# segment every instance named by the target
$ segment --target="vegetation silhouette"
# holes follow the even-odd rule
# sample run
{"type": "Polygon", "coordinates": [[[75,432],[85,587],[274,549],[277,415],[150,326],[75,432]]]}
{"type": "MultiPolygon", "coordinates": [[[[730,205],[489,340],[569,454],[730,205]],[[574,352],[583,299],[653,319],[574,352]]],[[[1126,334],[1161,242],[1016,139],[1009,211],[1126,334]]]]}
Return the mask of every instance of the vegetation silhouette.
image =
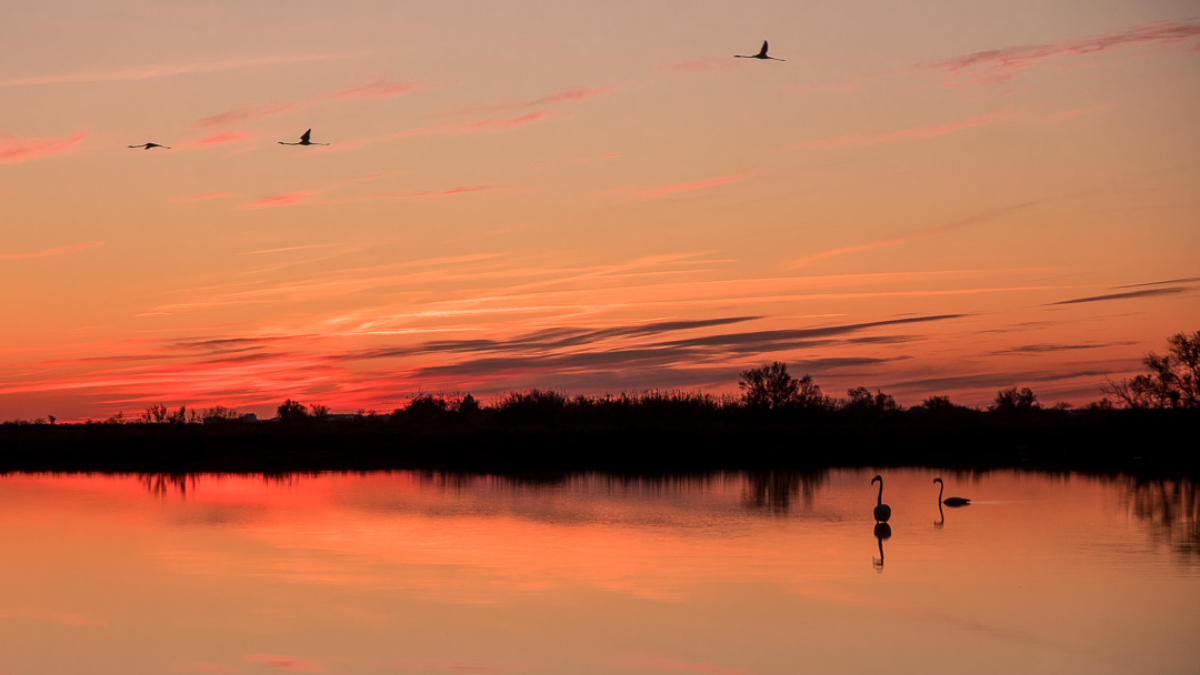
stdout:
{"type": "MultiPolygon", "coordinates": [[[[506,394],[489,405],[470,395],[418,394],[390,413],[335,414],[325,405],[286,399],[269,422],[220,405],[200,410],[154,403],[139,415],[112,414],[105,422],[47,424],[43,419],[0,423],[0,471],[269,472],[393,469],[464,470],[509,473],[580,471],[650,472],[749,471],[807,471],[831,467],[929,466],[941,471],[1012,467],[1161,476],[1200,475],[1200,451],[1174,439],[1195,437],[1200,410],[1191,405],[1196,380],[1191,370],[1200,351],[1200,334],[1174,336],[1170,357],[1146,357],[1158,384],[1146,390],[1129,382],[1130,399],[1105,400],[1080,409],[1041,406],[1029,387],[1000,390],[987,410],[964,407],[936,394],[906,411],[882,390],[856,386],[844,400],[826,396],[809,375],[794,378],[781,361],[742,372],[738,399],[693,392],[659,391],[590,397],[537,389],[506,394]],[[1141,397],[1140,391],[1165,392],[1141,397]]],[[[768,478],[760,502],[769,506],[795,491],[768,478]]]]}
{"type": "Polygon", "coordinates": [[[1191,334],[1179,333],[1168,339],[1168,354],[1161,357],[1152,352],[1142,360],[1149,372],[1118,383],[1110,381],[1101,389],[1105,393],[1115,396],[1119,402],[1130,408],[1149,408],[1200,409],[1200,330],[1191,334]]]}

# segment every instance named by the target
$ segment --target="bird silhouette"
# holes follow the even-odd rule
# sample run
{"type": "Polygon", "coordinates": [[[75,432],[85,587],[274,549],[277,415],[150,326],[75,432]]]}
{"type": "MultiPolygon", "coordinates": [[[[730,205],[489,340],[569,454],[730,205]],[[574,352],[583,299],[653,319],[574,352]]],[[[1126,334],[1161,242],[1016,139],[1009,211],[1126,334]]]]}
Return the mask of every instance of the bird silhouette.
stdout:
{"type": "Polygon", "coordinates": [[[890,538],[892,534],[890,526],[886,523],[877,523],[874,527],[874,535],[877,539],[880,555],[877,559],[873,557],[873,566],[877,571],[882,572],[884,565],[884,558],[883,541],[890,538]]]}
{"type": "Polygon", "coordinates": [[[148,150],[153,148],[157,148],[172,149],[168,146],[167,146],[151,142],[146,143],[137,145],[129,145],[128,148],[133,149],[142,148],[148,150]]]}
{"type": "Polygon", "coordinates": [[[735,58],[753,58],[767,60],[774,60],[785,61],[784,59],[780,59],[768,56],[768,41],[765,39],[760,50],[756,55],[735,55],[735,58]]]}
{"type": "Polygon", "coordinates": [[[958,507],[968,505],[970,504],[970,499],[958,497],[951,497],[943,499],[944,485],[942,478],[938,477],[932,482],[940,484],[938,498],[940,503],[944,504],[951,507],[958,507]]]}
{"type": "Polygon", "coordinates": [[[310,128],[300,136],[300,142],[286,142],[280,141],[279,144],[286,145],[302,145],[300,146],[319,145],[326,146],[330,143],[315,143],[310,140],[312,130],[310,128]]]}
{"type": "Polygon", "coordinates": [[[891,508],[889,505],[882,503],[883,480],[881,475],[876,475],[871,482],[873,485],[877,480],[879,483],[879,488],[877,500],[877,504],[873,511],[874,517],[877,523],[887,523],[891,515],[891,508]]]}

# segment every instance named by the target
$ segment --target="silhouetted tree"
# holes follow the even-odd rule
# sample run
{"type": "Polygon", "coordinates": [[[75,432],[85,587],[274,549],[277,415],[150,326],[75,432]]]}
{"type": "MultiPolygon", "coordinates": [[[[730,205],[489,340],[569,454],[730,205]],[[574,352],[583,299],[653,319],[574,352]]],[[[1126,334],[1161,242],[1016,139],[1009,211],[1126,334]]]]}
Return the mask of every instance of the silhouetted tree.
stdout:
{"type": "Polygon", "coordinates": [[[828,403],[817,384],[813,383],[811,376],[805,375],[797,380],[788,373],[786,363],[776,362],[769,365],[743,371],[739,382],[743,403],[748,407],[755,408],[778,409],[788,407],[823,407],[828,403]]]}
{"type": "Polygon", "coordinates": [[[242,419],[242,415],[235,410],[220,405],[204,410],[201,414],[201,422],[204,424],[223,424],[227,423],[240,422],[242,419]]]}
{"type": "Polygon", "coordinates": [[[166,419],[168,415],[168,410],[163,403],[149,405],[141,415],[143,422],[163,423],[166,419]]]}
{"type": "Polygon", "coordinates": [[[878,390],[873,394],[870,390],[864,387],[858,387],[848,390],[849,399],[842,407],[849,412],[864,413],[878,413],[899,411],[900,407],[895,401],[893,397],[878,390]]]}
{"type": "Polygon", "coordinates": [[[195,414],[193,411],[189,417],[189,412],[183,404],[178,410],[167,414],[165,417],[165,421],[172,424],[186,424],[190,421],[195,421],[195,414]]]}
{"type": "Polygon", "coordinates": [[[308,408],[301,403],[288,399],[277,408],[277,415],[282,422],[287,423],[293,423],[303,421],[308,418],[308,408]]]}
{"type": "Polygon", "coordinates": [[[1028,387],[1018,388],[1014,386],[998,392],[993,403],[988,409],[994,412],[1008,413],[1025,412],[1042,408],[1037,402],[1035,394],[1028,387]]]}
{"type": "Polygon", "coordinates": [[[1142,360],[1150,372],[1119,383],[1110,382],[1101,390],[1117,397],[1118,401],[1131,408],[1180,408],[1191,409],[1200,408],[1200,330],[1190,335],[1181,332],[1168,338],[1169,354],[1161,357],[1152,352],[1142,360]]]}
{"type": "Polygon", "coordinates": [[[309,415],[312,419],[323,420],[329,419],[330,411],[329,407],[321,404],[311,404],[309,415]]]}
{"type": "Polygon", "coordinates": [[[473,415],[478,414],[480,410],[480,406],[478,402],[472,395],[468,393],[457,404],[456,408],[459,413],[470,416],[473,415]]]}

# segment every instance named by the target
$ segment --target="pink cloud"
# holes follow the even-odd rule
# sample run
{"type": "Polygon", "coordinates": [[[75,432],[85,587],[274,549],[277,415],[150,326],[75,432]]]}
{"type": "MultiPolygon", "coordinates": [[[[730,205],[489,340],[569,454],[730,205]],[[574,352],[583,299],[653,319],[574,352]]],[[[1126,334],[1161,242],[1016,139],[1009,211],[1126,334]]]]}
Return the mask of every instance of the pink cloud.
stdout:
{"type": "Polygon", "coordinates": [[[552,115],[544,110],[531,113],[511,118],[490,118],[469,122],[433,125],[417,128],[391,135],[387,139],[393,139],[436,134],[443,134],[505,131],[520,127],[560,118],[563,115],[552,115]]]}
{"type": "Polygon", "coordinates": [[[300,110],[323,102],[372,98],[389,98],[429,88],[427,84],[413,81],[396,81],[386,77],[382,77],[365,84],[334,92],[283,103],[254,107],[243,107],[201,119],[193,123],[194,127],[203,128],[245,123],[288,112],[300,110]]]}
{"type": "Polygon", "coordinates": [[[707,675],[750,675],[748,671],[735,668],[730,668],[703,662],[687,662],[664,658],[648,658],[641,660],[643,664],[661,669],[679,672],[700,673],[707,675]]]}
{"type": "Polygon", "coordinates": [[[227,666],[218,664],[198,663],[180,663],[174,665],[174,670],[185,672],[218,675],[222,675],[236,673],[237,669],[227,666]]]}
{"type": "Polygon", "coordinates": [[[860,146],[893,141],[936,137],[957,131],[993,122],[1011,119],[1019,116],[1025,112],[1025,108],[1001,111],[982,117],[942,126],[907,129],[873,136],[862,136],[846,135],[788,146],[792,149],[820,149],[851,146],[860,146]]]}
{"type": "Polygon", "coordinates": [[[1093,106],[1062,111],[1047,114],[1043,116],[1042,121],[1048,123],[1054,123],[1079,116],[1110,109],[1113,104],[1102,104],[1093,106]]]}
{"type": "Polygon", "coordinates": [[[45,620],[69,626],[82,626],[101,627],[108,626],[106,622],[78,614],[53,611],[32,609],[12,610],[0,609],[0,618],[16,618],[45,620]]]}
{"type": "Polygon", "coordinates": [[[340,59],[356,56],[353,52],[340,54],[277,56],[177,64],[166,64],[128,68],[109,71],[77,73],[12,79],[0,81],[0,87],[121,81],[131,81],[169,77],[178,75],[197,74],[252,67],[340,59]]]}
{"type": "Polygon", "coordinates": [[[219,199],[235,196],[234,192],[209,192],[172,198],[171,202],[180,203],[186,203],[219,199]]]}
{"type": "Polygon", "coordinates": [[[656,66],[656,70],[674,73],[721,72],[740,68],[746,65],[746,61],[730,58],[708,57],[684,60],[661,64],[656,66]]]}
{"type": "Polygon", "coordinates": [[[46,250],[38,252],[15,254],[0,254],[0,260],[12,260],[21,259],[38,258],[65,254],[92,247],[101,246],[106,242],[85,242],[46,250]]]}
{"type": "Polygon", "coordinates": [[[640,199],[657,197],[667,195],[704,189],[746,180],[754,176],[753,172],[743,172],[704,180],[637,191],[629,195],[632,198],[640,199]]]}
{"type": "Polygon", "coordinates": [[[248,210],[274,207],[289,206],[305,201],[307,197],[317,192],[316,191],[300,191],[267,197],[242,203],[238,208],[248,210]]]}
{"type": "Polygon", "coordinates": [[[327,95],[321,98],[329,100],[358,99],[365,98],[389,98],[421,90],[428,87],[425,83],[413,81],[394,81],[387,77],[381,77],[371,82],[327,95]]]}
{"type": "Polygon", "coordinates": [[[229,132],[222,132],[203,137],[196,139],[183,142],[175,146],[178,149],[187,149],[243,142],[255,138],[255,134],[249,132],[239,131],[231,131],[229,132]]]}
{"type": "Polygon", "coordinates": [[[0,163],[14,163],[27,161],[45,156],[70,152],[81,141],[89,136],[86,131],[73,136],[58,138],[48,137],[34,138],[0,137],[0,163]]]}
{"type": "Polygon", "coordinates": [[[467,115],[483,112],[493,112],[540,107],[563,103],[576,103],[619,90],[622,85],[606,85],[599,87],[575,87],[561,90],[539,98],[515,103],[474,106],[458,109],[444,114],[447,116],[467,115]]]}
{"type": "MultiPolygon", "coordinates": [[[[954,75],[969,74],[972,79],[979,82],[996,82],[1011,79],[1013,70],[1030,67],[1044,60],[1066,56],[1077,56],[1112,50],[1155,44],[1175,44],[1200,37],[1200,22],[1192,20],[1161,21],[1091,37],[1045,44],[1020,46],[981,51],[932,63],[920,64],[916,68],[942,71],[954,75]]],[[[1198,49],[1200,45],[1191,45],[1189,49],[1198,49]]]]}
{"type": "Polygon", "coordinates": [[[245,657],[246,662],[261,664],[269,668],[289,670],[307,673],[316,673],[325,672],[322,668],[297,657],[282,655],[250,654],[245,657]]]}

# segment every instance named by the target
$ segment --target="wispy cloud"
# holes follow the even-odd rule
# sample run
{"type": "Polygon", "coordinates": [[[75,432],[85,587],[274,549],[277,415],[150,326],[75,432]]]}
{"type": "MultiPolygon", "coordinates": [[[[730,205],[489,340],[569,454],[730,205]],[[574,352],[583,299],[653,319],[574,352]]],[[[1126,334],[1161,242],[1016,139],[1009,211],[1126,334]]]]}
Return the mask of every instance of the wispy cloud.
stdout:
{"type": "Polygon", "coordinates": [[[172,198],[171,202],[182,203],[188,203],[192,202],[213,200],[233,197],[236,193],[224,191],[219,191],[215,192],[209,192],[177,197],[172,198]]]}
{"type": "Polygon", "coordinates": [[[731,668],[710,663],[685,661],[659,657],[642,659],[643,664],[654,668],[687,673],[698,673],[702,675],[751,675],[749,671],[737,668],[731,668]]]}
{"type": "Polygon", "coordinates": [[[1048,304],[1048,306],[1088,303],[1156,296],[1176,294],[1195,289],[1181,286],[1169,287],[1090,296],[1072,299],[1048,304]]]}
{"type": "Polygon", "coordinates": [[[845,135],[787,146],[785,149],[820,149],[853,146],[858,146],[904,140],[931,138],[998,121],[1010,120],[1020,116],[1025,112],[1026,108],[1001,111],[981,117],[939,126],[905,129],[882,134],[861,136],[855,135],[845,135]]]}
{"type": "Polygon", "coordinates": [[[748,64],[745,60],[741,60],[730,57],[703,57],[663,63],[655,67],[658,71],[670,73],[685,73],[722,72],[744,67],[748,64]]]}
{"type": "Polygon", "coordinates": [[[84,242],[45,250],[37,252],[10,254],[6,254],[0,253],[0,260],[14,260],[46,257],[67,254],[92,247],[103,246],[106,242],[84,242]]]}
{"type": "Polygon", "coordinates": [[[180,150],[246,142],[257,137],[254,133],[243,131],[228,131],[209,135],[199,138],[182,142],[175,145],[173,147],[180,150]]]}
{"type": "Polygon", "coordinates": [[[971,225],[987,221],[1022,210],[1038,202],[1028,202],[992,210],[946,224],[920,230],[907,235],[851,246],[842,247],[814,254],[792,261],[785,265],[785,269],[798,269],[831,258],[871,251],[909,243],[932,237],[971,225]]]}
{"type": "Polygon", "coordinates": [[[545,96],[520,102],[470,106],[443,113],[447,116],[469,115],[487,112],[495,112],[533,108],[540,108],[565,103],[576,103],[620,90],[622,86],[614,84],[597,87],[574,87],[554,92],[545,96]]]}
{"type": "Polygon", "coordinates": [[[316,193],[316,191],[299,191],[266,197],[242,203],[238,208],[246,210],[287,206],[294,205],[306,201],[308,197],[316,193]]]}
{"type": "Polygon", "coordinates": [[[916,68],[941,71],[953,75],[965,75],[975,82],[997,82],[1011,79],[1015,70],[1033,66],[1045,60],[1063,57],[1087,55],[1107,51],[1155,44],[1164,45],[1185,43],[1200,37],[1200,23],[1194,19],[1161,21],[1085,38],[1042,44],[1020,46],[980,51],[936,62],[920,64],[916,68]]]}
{"type": "Polygon", "coordinates": [[[1041,118],[1044,123],[1054,123],[1081,116],[1102,111],[1112,108],[1112,104],[1101,104],[1080,108],[1065,110],[1046,114],[1041,118]]]}
{"type": "Polygon", "coordinates": [[[270,668],[287,670],[308,673],[318,673],[325,672],[324,669],[303,659],[294,656],[282,655],[251,654],[244,657],[247,662],[260,664],[270,668]]]}
{"type": "Polygon", "coordinates": [[[90,133],[84,132],[72,136],[60,137],[21,138],[8,136],[0,136],[0,163],[14,163],[27,161],[50,155],[61,154],[72,151],[78,143],[88,137],[90,133]]]}
{"type": "Polygon", "coordinates": [[[283,113],[301,110],[317,104],[326,102],[374,98],[390,98],[430,88],[429,84],[416,81],[399,81],[384,76],[366,83],[341,90],[297,100],[260,106],[238,108],[197,120],[193,125],[199,128],[205,128],[248,123],[283,113]]]}
{"type": "Polygon", "coordinates": [[[1163,281],[1149,282],[1116,286],[1117,289],[1126,288],[1135,288],[1149,286],[1157,286],[1188,283],[1200,282],[1200,277],[1188,277],[1163,281]]]}
{"type": "Polygon", "coordinates": [[[467,122],[435,124],[412,129],[387,136],[385,140],[437,134],[464,134],[485,132],[501,132],[566,117],[567,113],[552,113],[548,111],[537,111],[514,117],[493,117],[467,122]]]}
{"type": "Polygon", "coordinates": [[[754,176],[754,172],[747,171],[703,180],[634,191],[629,194],[629,198],[640,199],[653,198],[668,195],[705,189],[747,180],[754,176]]]}
{"type": "Polygon", "coordinates": [[[996,355],[1016,354],[1027,355],[1097,349],[1112,346],[1126,346],[1138,343],[1129,341],[1119,341],[1121,342],[1099,343],[1064,344],[1033,344],[1016,346],[1008,349],[992,351],[991,354],[996,355]]]}
{"type": "Polygon", "coordinates": [[[141,66],[105,71],[95,71],[0,80],[0,87],[8,87],[53,84],[86,83],[142,80],[265,66],[342,59],[361,55],[361,53],[343,53],[339,54],[319,54],[274,56],[141,66]]]}

